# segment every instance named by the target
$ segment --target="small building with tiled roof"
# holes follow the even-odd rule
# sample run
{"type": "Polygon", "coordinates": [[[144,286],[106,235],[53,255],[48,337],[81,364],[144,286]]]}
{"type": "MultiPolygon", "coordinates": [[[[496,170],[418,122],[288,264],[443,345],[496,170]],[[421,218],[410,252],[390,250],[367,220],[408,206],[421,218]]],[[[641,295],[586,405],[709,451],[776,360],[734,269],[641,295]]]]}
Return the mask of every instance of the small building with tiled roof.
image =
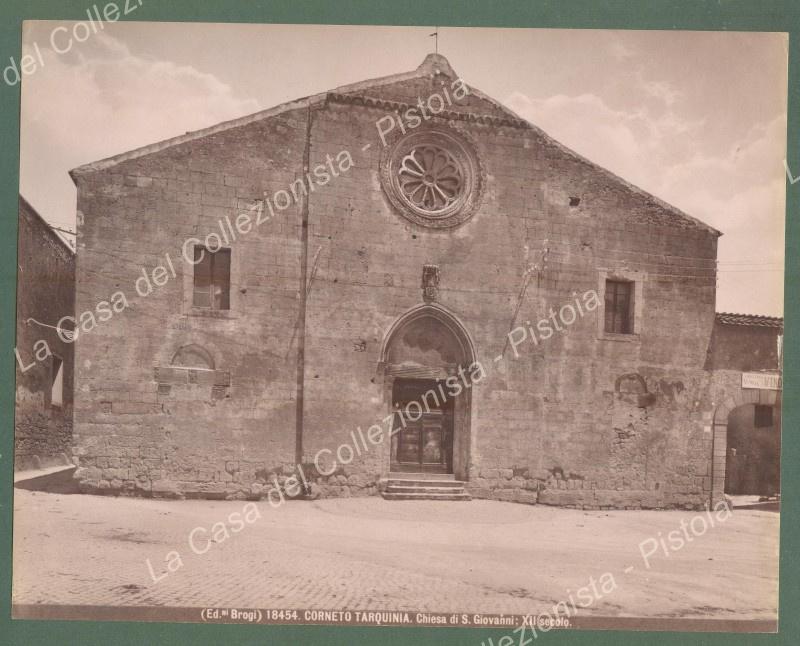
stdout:
{"type": "Polygon", "coordinates": [[[709,421],[713,422],[714,454],[714,498],[719,499],[723,494],[773,496],[780,492],[780,464],[783,322],[781,317],[723,312],[716,315],[706,365],[711,375],[710,392],[714,411],[709,421]]]}
{"type": "Polygon", "coordinates": [[[783,332],[783,317],[732,313],[716,313],[713,332],[708,355],[707,368],[711,370],[768,371],[776,371],[780,369],[783,332]]]}

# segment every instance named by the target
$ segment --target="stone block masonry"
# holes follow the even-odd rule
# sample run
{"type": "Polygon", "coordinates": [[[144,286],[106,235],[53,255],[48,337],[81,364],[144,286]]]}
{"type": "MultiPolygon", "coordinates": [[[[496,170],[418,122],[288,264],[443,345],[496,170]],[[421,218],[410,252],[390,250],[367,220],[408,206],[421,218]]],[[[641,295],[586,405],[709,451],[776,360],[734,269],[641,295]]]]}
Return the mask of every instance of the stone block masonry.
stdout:
{"type": "Polygon", "coordinates": [[[16,361],[15,442],[15,471],[66,463],[71,455],[73,442],[73,345],[60,337],[53,328],[60,317],[74,313],[75,291],[75,256],[72,250],[27,202],[20,196],[19,207],[16,361]]]}
{"type": "Polygon", "coordinates": [[[412,154],[391,157],[375,123],[454,80],[446,60],[433,55],[414,73],[344,89],[75,170],[80,225],[78,311],[93,308],[96,300],[129,285],[167,253],[178,259],[187,237],[202,239],[244,206],[289,186],[345,149],[352,155],[352,167],[293,202],[264,225],[230,243],[230,309],[208,313],[192,304],[193,267],[181,262],[177,278],[77,341],[76,446],[81,484],[86,491],[178,496],[262,497],[296,470],[298,429],[302,435],[302,461],[315,496],[373,495],[397,461],[397,439],[387,439],[324,475],[313,457],[349,442],[352,433],[394,414],[393,388],[406,379],[444,379],[465,355],[487,367],[486,377],[455,398],[451,434],[443,430],[441,470],[454,473],[473,497],[589,508],[700,508],[710,500],[711,452],[702,415],[710,410],[709,372],[703,368],[714,318],[717,232],[574,154],[476,91],[419,127],[412,154]],[[504,353],[511,325],[534,324],[591,289],[602,305],[549,337],[504,353]],[[631,284],[630,333],[608,333],[604,322],[608,280],[631,284]],[[430,171],[417,190],[410,158],[430,171]],[[175,365],[190,349],[203,363],[175,365]],[[436,209],[454,221],[448,228],[436,222],[436,209]],[[401,179],[394,181],[385,168],[395,160],[401,179]],[[424,293],[421,282],[435,270],[435,283],[424,293]],[[407,318],[434,327],[404,327],[407,318]],[[302,373],[298,380],[298,351],[302,342],[302,373]],[[459,197],[461,177],[471,194],[459,197]]]}

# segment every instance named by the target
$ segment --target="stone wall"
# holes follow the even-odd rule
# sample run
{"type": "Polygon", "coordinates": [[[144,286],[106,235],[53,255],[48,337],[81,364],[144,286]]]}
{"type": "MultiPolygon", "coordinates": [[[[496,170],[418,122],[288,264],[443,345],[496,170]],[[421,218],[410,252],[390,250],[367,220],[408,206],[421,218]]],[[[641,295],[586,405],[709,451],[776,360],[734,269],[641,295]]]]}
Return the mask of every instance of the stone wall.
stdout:
{"type": "MultiPolygon", "coordinates": [[[[310,232],[320,262],[309,300],[305,426],[307,453],[348,443],[351,431],[378,423],[387,414],[389,402],[377,367],[386,332],[397,318],[422,302],[420,279],[424,263],[440,267],[438,302],[462,322],[471,335],[488,377],[472,391],[469,485],[472,495],[506,500],[539,501],[591,507],[703,506],[710,490],[710,436],[704,435],[702,422],[708,375],[702,369],[714,314],[716,236],[702,227],[667,221],[662,207],[530,130],[456,123],[476,145],[486,177],[485,200],[474,217],[454,231],[442,232],[411,224],[392,209],[377,178],[382,146],[374,125],[385,114],[379,109],[334,103],[317,116],[312,133],[317,160],[349,144],[356,152],[354,169],[337,181],[332,196],[311,201],[310,232]],[[527,291],[517,320],[537,322],[598,285],[600,272],[622,271],[642,276],[644,301],[639,333],[630,339],[606,338],[599,331],[596,311],[540,344],[525,343],[498,364],[527,266],[540,260],[546,249],[548,258],[527,291]],[[618,401],[614,381],[625,373],[641,374],[654,401],[646,409],[618,401]],[[571,207],[569,196],[580,195],[580,206],[571,207]]],[[[355,458],[344,470],[365,473],[370,484],[388,470],[388,442],[355,458]]],[[[405,100],[413,104],[417,86],[408,90],[405,100]]]]}
{"type": "Polygon", "coordinates": [[[258,202],[302,176],[307,111],[298,110],[229,130],[75,177],[78,188],[78,313],[96,311],[98,302],[122,291],[128,306],[80,336],[77,343],[76,454],[80,467],[76,475],[84,490],[114,493],[220,497],[246,494],[267,475],[294,461],[300,262],[300,204],[294,203],[273,215],[258,202]],[[202,244],[213,232],[232,250],[230,311],[208,312],[192,306],[192,265],[184,256],[184,245],[202,244]],[[187,345],[201,348],[208,357],[210,372],[173,366],[174,355],[187,345]],[[249,213],[252,223],[243,235],[235,226],[237,216],[249,213]]]}
{"type": "Polygon", "coordinates": [[[783,328],[774,326],[744,325],[725,324],[717,320],[714,326],[706,367],[710,370],[730,370],[745,371],[776,370],[780,369],[778,353],[778,336],[783,335],[783,328]]]}
{"type": "Polygon", "coordinates": [[[17,304],[15,440],[15,469],[20,470],[64,462],[71,453],[73,418],[73,345],[63,340],[52,327],[63,317],[74,313],[75,271],[75,255],[24,199],[20,198],[19,207],[17,304]],[[63,403],[59,406],[52,404],[51,395],[54,356],[63,361],[63,403]]]}
{"type": "MultiPolygon", "coordinates": [[[[143,266],[150,270],[169,253],[179,259],[184,238],[202,235],[260,195],[283,187],[346,150],[353,165],[248,237],[232,244],[237,295],[230,318],[208,318],[186,307],[187,264],[175,268],[180,277],[83,337],[78,344],[78,475],[86,489],[176,495],[262,495],[272,478],[290,474],[294,457],[298,341],[303,340],[303,463],[346,444],[357,451],[325,477],[307,471],[320,495],[374,494],[389,469],[389,441],[361,446],[357,436],[385,418],[391,407],[379,358],[389,330],[398,318],[424,301],[420,286],[423,264],[439,266],[438,305],[468,332],[486,376],[470,386],[471,411],[464,427],[468,489],[477,497],[588,507],[700,507],[709,500],[711,435],[704,430],[710,376],[703,368],[714,318],[716,233],[563,148],[535,129],[505,118],[498,105],[475,95],[421,127],[451,128],[476,148],[483,185],[480,204],[466,224],[439,231],[409,222],[387,198],[379,176],[383,149],[376,123],[397,107],[345,94],[303,110],[286,112],[79,174],[79,268],[87,271],[79,292],[79,310],[93,308],[97,298],[132,286],[143,266]],[[515,324],[535,325],[568,304],[577,309],[591,290],[602,292],[605,277],[628,277],[637,284],[635,335],[605,335],[601,309],[587,311],[552,336],[507,347],[507,335],[525,285],[515,324]],[[216,361],[208,384],[160,382],[175,351],[190,342],[206,348],[216,361]],[[619,379],[632,374],[643,392],[620,389],[619,379]],[[304,297],[307,301],[305,330],[295,330],[304,297]],[[308,219],[305,269],[302,243],[304,214],[308,219]]],[[[368,94],[414,105],[421,93],[439,91],[448,78],[431,76],[370,88],[368,94]]]]}

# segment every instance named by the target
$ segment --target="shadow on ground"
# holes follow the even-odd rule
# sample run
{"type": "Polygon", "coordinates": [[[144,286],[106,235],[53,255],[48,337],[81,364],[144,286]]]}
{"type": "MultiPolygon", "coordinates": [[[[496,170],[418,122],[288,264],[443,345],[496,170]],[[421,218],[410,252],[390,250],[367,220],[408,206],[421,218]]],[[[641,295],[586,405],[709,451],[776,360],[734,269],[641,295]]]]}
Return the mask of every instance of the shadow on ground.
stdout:
{"type": "Polygon", "coordinates": [[[73,477],[76,467],[72,465],[66,466],[20,472],[16,473],[14,479],[14,487],[25,490],[64,494],[80,494],[77,481],[73,477]]]}

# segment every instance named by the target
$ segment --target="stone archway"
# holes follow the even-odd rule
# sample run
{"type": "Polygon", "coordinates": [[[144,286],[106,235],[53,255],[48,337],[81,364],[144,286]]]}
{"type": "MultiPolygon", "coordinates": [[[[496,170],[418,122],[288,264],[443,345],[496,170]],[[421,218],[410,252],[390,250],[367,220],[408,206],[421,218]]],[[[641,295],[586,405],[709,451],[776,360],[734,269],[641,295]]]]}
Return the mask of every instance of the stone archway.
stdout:
{"type": "Polygon", "coordinates": [[[477,361],[474,346],[465,328],[455,316],[440,305],[432,303],[418,306],[398,318],[386,334],[378,367],[379,376],[383,378],[384,400],[389,410],[396,418],[389,459],[388,470],[452,473],[460,480],[467,480],[471,440],[471,384],[467,383],[470,367],[477,361]]]}
{"type": "Polygon", "coordinates": [[[726,472],[726,462],[728,450],[728,423],[730,414],[737,408],[751,404],[774,406],[779,403],[779,391],[763,389],[741,389],[718,405],[714,413],[713,423],[712,454],[712,482],[711,503],[712,507],[719,502],[724,500],[726,472]]]}

